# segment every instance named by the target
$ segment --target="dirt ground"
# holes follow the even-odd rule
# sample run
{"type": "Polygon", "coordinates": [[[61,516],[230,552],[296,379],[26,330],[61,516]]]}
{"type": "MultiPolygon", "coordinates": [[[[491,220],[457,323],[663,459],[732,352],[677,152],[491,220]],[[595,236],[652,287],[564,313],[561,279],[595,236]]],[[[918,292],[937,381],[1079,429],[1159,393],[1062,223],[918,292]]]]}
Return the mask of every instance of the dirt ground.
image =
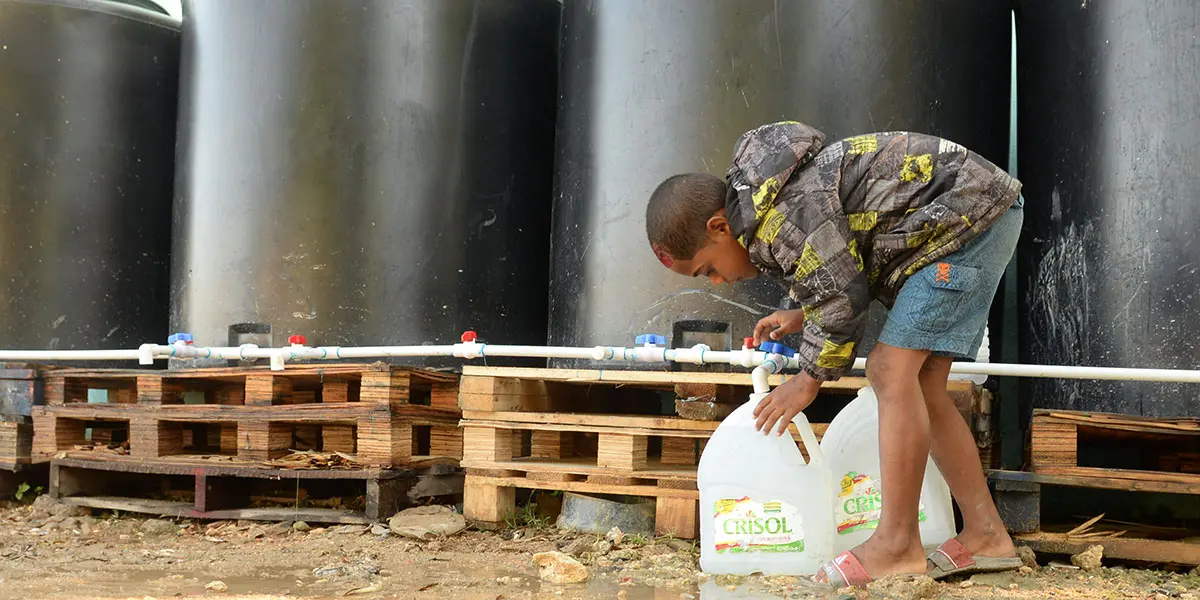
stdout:
{"type": "Polygon", "coordinates": [[[710,578],[698,572],[696,548],[688,541],[627,536],[615,545],[599,536],[567,533],[546,527],[526,526],[502,532],[465,531],[446,538],[418,541],[389,534],[384,527],[344,526],[324,527],[288,524],[170,521],[97,513],[56,503],[43,496],[31,505],[0,505],[0,599],[156,598],[265,599],[332,598],[462,600],[614,598],[620,600],[755,600],[763,598],[932,598],[955,599],[1016,598],[1033,600],[1091,598],[1200,600],[1200,575],[1117,567],[1087,571],[1045,562],[1053,557],[1041,557],[1038,569],[941,583],[917,580],[887,582],[870,590],[830,590],[792,578],[710,578]],[[555,584],[541,581],[531,556],[536,553],[555,550],[574,551],[589,570],[585,583],[555,584]]]}

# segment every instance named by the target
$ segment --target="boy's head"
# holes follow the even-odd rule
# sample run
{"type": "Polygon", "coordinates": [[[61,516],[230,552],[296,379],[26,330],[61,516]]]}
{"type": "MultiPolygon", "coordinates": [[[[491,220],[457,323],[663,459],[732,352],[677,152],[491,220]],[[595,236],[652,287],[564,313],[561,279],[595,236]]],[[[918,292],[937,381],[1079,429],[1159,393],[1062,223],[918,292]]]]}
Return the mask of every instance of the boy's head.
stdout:
{"type": "Polygon", "coordinates": [[[710,174],[691,173],[672,176],[660,184],[650,197],[646,214],[647,235],[652,248],[660,262],[676,273],[689,276],[706,276],[715,284],[730,283],[756,277],[758,272],[751,262],[747,251],[735,238],[725,214],[726,185],[723,180],[710,174]]]}

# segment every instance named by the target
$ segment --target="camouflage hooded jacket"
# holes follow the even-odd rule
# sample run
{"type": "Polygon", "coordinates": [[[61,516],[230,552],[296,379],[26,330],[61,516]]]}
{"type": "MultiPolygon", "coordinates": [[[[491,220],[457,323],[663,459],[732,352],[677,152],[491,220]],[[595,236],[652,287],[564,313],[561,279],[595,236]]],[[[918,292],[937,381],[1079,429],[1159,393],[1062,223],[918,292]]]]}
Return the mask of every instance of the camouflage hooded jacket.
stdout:
{"type": "Polygon", "coordinates": [[[726,212],[734,234],[747,249],[758,270],[789,282],[791,297],[803,306],[806,317],[798,357],[806,372],[818,380],[837,379],[852,364],[871,300],[877,298],[890,308],[908,275],[958,250],[997,220],[1017,200],[1021,184],[989,161],[953,142],[932,136],[900,132],[860,135],[823,147],[824,133],[799,122],[767,124],[744,134],[735,145],[733,164],[727,176],[726,212]]]}

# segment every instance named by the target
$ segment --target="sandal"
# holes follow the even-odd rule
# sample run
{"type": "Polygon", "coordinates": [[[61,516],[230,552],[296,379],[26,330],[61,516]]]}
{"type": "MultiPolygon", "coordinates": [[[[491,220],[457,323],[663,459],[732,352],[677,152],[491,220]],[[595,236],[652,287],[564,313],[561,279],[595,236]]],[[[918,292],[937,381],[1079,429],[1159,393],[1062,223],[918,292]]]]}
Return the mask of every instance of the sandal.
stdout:
{"type": "Polygon", "coordinates": [[[839,589],[844,587],[855,586],[864,587],[873,580],[867,573],[853,553],[849,551],[845,551],[830,561],[824,564],[818,573],[823,572],[828,583],[839,589]]]}
{"type": "Polygon", "coordinates": [[[1019,569],[1023,564],[1020,558],[977,557],[972,555],[962,544],[955,539],[950,539],[942,544],[926,557],[934,565],[926,574],[933,579],[938,580],[954,575],[966,575],[982,573],[1000,572],[1019,569]]]}

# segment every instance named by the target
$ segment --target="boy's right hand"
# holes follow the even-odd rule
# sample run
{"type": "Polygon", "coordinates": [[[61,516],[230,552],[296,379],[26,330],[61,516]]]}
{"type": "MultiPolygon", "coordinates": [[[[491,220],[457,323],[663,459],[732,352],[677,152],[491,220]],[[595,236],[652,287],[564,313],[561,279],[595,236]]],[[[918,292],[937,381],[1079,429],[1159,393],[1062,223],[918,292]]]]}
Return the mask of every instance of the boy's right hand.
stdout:
{"type": "Polygon", "coordinates": [[[803,328],[805,317],[802,309],[788,310],[778,311],[758,321],[755,327],[753,336],[756,347],[766,341],[777,341],[787,335],[799,331],[803,328]]]}

